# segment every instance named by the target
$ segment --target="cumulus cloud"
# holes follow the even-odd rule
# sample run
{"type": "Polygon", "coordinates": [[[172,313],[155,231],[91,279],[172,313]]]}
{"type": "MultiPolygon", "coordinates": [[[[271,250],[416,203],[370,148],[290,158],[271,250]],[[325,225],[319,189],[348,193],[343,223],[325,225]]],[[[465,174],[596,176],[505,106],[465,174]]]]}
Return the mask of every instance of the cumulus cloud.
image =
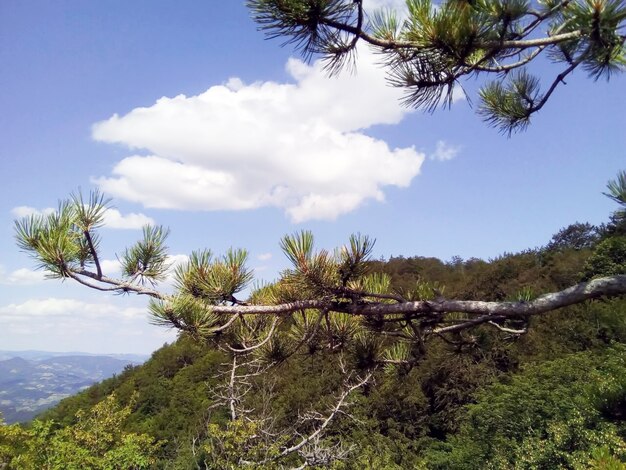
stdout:
{"type": "Polygon", "coordinates": [[[114,260],[110,259],[100,260],[100,265],[102,270],[104,274],[110,276],[115,275],[119,275],[121,272],[121,262],[117,259],[114,260]]]}
{"type": "Polygon", "coordinates": [[[272,254],[272,253],[267,252],[269,253],[264,253],[257,255],[257,257],[256,258],[261,261],[267,261],[271,259],[273,255],[272,254]]]}
{"type": "Polygon", "coordinates": [[[456,157],[461,149],[461,147],[448,144],[444,141],[441,140],[437,142],[435,151],[430,156],[430,160],[446,161],[450,160],[456,157]]]}
{"type": "Polygon", "coordinates": [[[166,274],[166,282],[171,284],[174,280],[174,275],[177,268],[182,265],[186,264],[189,260],[189,256],[184,254],[177,254],[173,255],[168,255],[166,263],[170,266],[166,274]]]}
{"type": "Polygon", "coordinates": [[[331,220],[359,207],[367,200],[383,201],[385,186],[407,187],[419,172],[425,156],[412,148],[390,148],[386,142],[366,135],[365,130],[375,125],[398,123],[409,111],[398,103],[402,92],[386,85],[384,70],[376,66],[373,53],[360,49],[357,74],[345,73],[330,79],[319,61],[309,65],[291,58],[286,67],[294,83],[259,82],[247,84],[235,78],[195,96],[163,97],[150,107],[137,108],[122,116],[116,115],[93,126],[93,138],[98,141],[122,144],[138,152],[116,163],[111,174],[94,180],[108,194],[142,204],[146,207],[192,210],[243,210],[269,206],[281,208],[294,223],[317,218],[331,220]]]}
{"type": "Polygon", "coordinates": [[[31,270],[26,268],[22,268],[9,272],[2,266],[0,264],[0,284],[9,285],[32,285],[42,283],[45,279],[45,273],[42,271],[31,270]]]}
{"type": "Polygon", "coordinates": [[[107,209],[104,215],[104,223],[106,228],[121,229],[140,229],[146,225],[154,225],[155,223],[153,219],[141,213],[131,213],[123,215],[116,209],[107,209]]]}
{"type": "Polygon", "coordinates": [[[116,305],[114,301],[105,303],[84,301],[75,299],[50,297],[50,298],[33,299],[23,302],[0,306],[0,344],[9,349],[35,348],[44,350],[65,351],[84,351],[104,353],[128,351],[137,352],[146,352],[158,347],[165,341],[173,341],[177,334],[170,330],[152,327],[147,320],[147,307],[116,305]],[[133,335],[131,340],[127,335],[133,335]]]}
{"type": "Polygon", "coordinates": [[[46,208],[41,210],[28,206],[19,206],[11,209],[11,214],[15,217],[19,218],[28,217],[32,215],[48,215],[54,213],[56,209],[52,208],[46,208]]]}
{"type": "MultiPolygon", "coordinates": [[[[117,209],[110,208],[105,211],[104,218],[105,227],[115,229],[139,229],[146,225],[154,225],[155,221],[151,218],[141,213],[131,213],[124,215],[117,209]]],[[[28,217],[32,215],[49,215],[57,210],[53,208],[38,209],[28,206],[19,206],[11,209],[11,214],[16,218],[28,217]]]]}
{"type": "Polygon", "coordinates": [[[105,303],[90,303],[75,299],[61,298],[47,298],[45,299],[31,299],[19,304],[11,304],[0,307],[0,322],[4,322],[18,320],[33,320],[40,317],[52,318],[53,317],[70,317],[77,316],[83,318],[106,318],[110,320],[116,318],[125,318],[146,317],[146,309],[130,307],[126,308],[120,308],[114,305],[105,303]]]}

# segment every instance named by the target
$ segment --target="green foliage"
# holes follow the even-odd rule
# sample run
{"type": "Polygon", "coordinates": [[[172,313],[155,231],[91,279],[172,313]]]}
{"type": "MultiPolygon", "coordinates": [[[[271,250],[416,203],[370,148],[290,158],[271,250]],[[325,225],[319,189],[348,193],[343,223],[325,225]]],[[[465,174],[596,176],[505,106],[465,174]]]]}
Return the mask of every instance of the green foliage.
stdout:
{"type": "Polygon", "coordinates": [[[161,226],[147,226],[143,228],[143,239],[139,241],[133,246],[126,249],[120,261],[123,275],[132,281],[138,281],[143,284],[147,281],[153,284],[164,279],[166,271],[169,267],[167,260],[167,248],[164,243],[169,234],[169,230],[161,226]]]}
{"type": "MultiPolygon", "coordinates": [[[[207,431],[207,439],[202,449],[206,454],[204,461],[207,469],[216,470],[242,468],[242,462],[259,462],[277,458],[280,453],[280,447],[286,439],[262,434],[265,432],[260,422],[241,419],[228,422],[224,428],[216,424],[209,424],[207,431]]],[[[246,468],[257,469],[274,469],[283,468],[282,465],[269,462],[261,465],[247,465],[246,468]]]]}
{"type": "Polygon", "coordinates": [[[598,244],[594,252],[585,265],[583,272],[583,279],[620,274],[626,274],[626,236],[609,237],[598,244]]]}
{"type": "MultiPolygon", "coordinates": [[[[90,266],[95,266],[97,272],[88,277],[101,280],[103,275],[98,257],[99,239],[96,229],[103,225],[106,212],[110,207],[110,201],[96,190],[91,192],[88,201],[84,199],[82,193],[72,194],[70,198],[59,202],[57,210],[47,214],[35,214],[15,221],[15,234],[18,246],[38,262],[38,268],[46,271],[47,276],[53,278],[63,278],[74,277],[90,266]]],[[[122,273],[128,282],[153,283],[162,280],[168,267],[165,243],[169,230],[159,227],[146,226],[143,230],[143,239],[130,248],[126,249],[121,259],[122,273]]]]}
{"type": "MultiPolygon", "coordinates": [[[[528,380],[527,365],[569,356],[578,351],[603,351],[611,341],[626,342],[626,301],[592,302],[531,319],[527,335],[507,335],[488,325],[442,338],[432,338],[424,348],[422,332],[403,315],[361,317],[345,313],[306,309],[283,316],[252,315],[243,317],[213,313],[216,306],[239,301],[226,298],[247,281],[246,256],[242,250],[215,259],[209,251],[194,253],[188,264],[177,269],[179,295],[151,304],[154,320],[190,333],[157,353],[143,367],[133,368],[60,404],[30,429],[1,428],[0,451],[6,461],[24,460],[30,451],[27,443],[38,440],[69,468],[79,459],[98,469],[107,454],[124,468],[152,466],[171,469],[206,468],[240,468],[244,460],[258,462],[274,456],[312,430],[341,390],[347,373],[377,369],[372,383],[352,395],[344,414],[327,429],[318,449],[304,449],[334,469],[381,468],[445,468],[462,458],[488,459],[494,467],[511,465],[497,449],[488,451],[469,425],[472,409],[487,410],[485,394],[497,405],[498,415],[484,418],[481,429],[508,436],[509,430],[499,417],[523,419],[544,434],[517,436],[518,448],[506,439],[502,445],[524,465],[572,465],[579,461],[589,465],[616,465],[620,458],[620,412],[624,403],[620,386],[601,389],[602,403],[594,401],[574,414],[564,391],[582,374],[583,366],[553,366],[562,369],[537,397],[528,392],[529,410],[547,402],[543,419],[498,404],[496,382],[523,390],[528,380]],[[223,345],[236,349],[258,344],[241,370],[248,393],[236,398],[237,407],[247,411],[233,422],[224,400],[226,374],[221,364],[232,361],[223,345]],[[94,407],[114,391],[122,414],[98,414],[94,407]],[[103,437],[101,429],[119,429],[99,441],[100,448],[89,440],[95,428],[103,437]],[[581,452],[568,459],[571,442],[579,443],[581,452]],[[261,375],[259,359],[274,366],[261,375]],[[313,421],[301,420],[313,410],[320,412],[313,421]],[[332,451],[344,455],[331,464],[332,451]],[[142,448],[155,451],[141,460],[142,448]],[[551,394],[564,406],[551,404],[551,394]],[[220,291],[213,288],[220,284],[231,287],[220,291]],[[559,418],[573,422],[568,428],[559,418]],[[449,445],[460,442],[457,451],[449,445]]],[[[570,230],[564,229],[552,238],[556,246],[504,255],[489,261],[455,258],[448,262],[423,257],[393,258],[386,262],[370,260],[372,241],[357,235],[336,252],[316,251],[311,233],[303,232],[284,238],[283,247],[293,265],[280,282],[257,287],[248,302],[256,306],[323,295],[338,303],[394,303],[399,298],[410,300],[436,300],[445,290],[446,295],[463,299],[530,300],[543,292],[561,289],[577,281],[597,241],[587,233],[585,223],[570,230]]],[[[302,455],[293,455],[258,468],[302,465],[302,455]]],[[[598,372],[601,381],[622,374],[618,366],[598,372]]],[[[511,319],[505,326],[521,330],[529,326],[529,319],[511,319]]],[[[451,323],[461,317],[453,312],[444,315],[451,323]]],[[[506,392],[511,401],[524,401],[513,392],[506,392]]]]}
{"type": "Polygon", "coordinates": [[[605,193],[605,195],[621,205],[626,206],[626,171],[623,170],[619,172],[615,180],[610,180],[607,184],[608,193],[605,193]]]}
{"type": "Polygon", "coordinates": [[[252,271],[245,267],[248,256],[247,251],[230,249],[221,259],[213,260],[211,251],[207,250],[192,253],[186,265],[179,266],[176,271],[176,283],[181,293],[202,299],[210,303],[216,303],[232,300],[234,295],[244,289],[252,279],[252,271]]]}
{"type": "Polygon", "coordinates": [[[549,250],[557,250],[572,249],[579,250],[591,248],[594,246],[598,239],[597,228],[588,223],[574,223],[560,230],[552,238],[546,247],[549,250]]]}
{"type": "Polygon", "coordinates": [[[511,75],[508,83],[494,82],[490,83],[480,90],[481,105],[478,112],[490,124],[510,133],[515,130],[524,130],[530,122],[530,117],[536,104],[540,102],[543,97],[540,93],[539,88],[540,83],[538,78],[527,73],[523,68],[511,75]]]}
{"type": "Polygon", "coordinates": [[[460,469],[501,468],[529,469],[534,468],[589,468],[590,461],[597,460],[600,449],[606,448],[613,457],[626,461],[626,446],[616,413],[626,398],[626,348],[620,344],[599,353],[581,353],[525,369],[521,374],[513,376],[510,380],[489,386],[477,394],[477,404],[467,406],[467,415],[459,433],[451,438],[444,446],[445,451],[433,451],[430,457],[432,468],[460,469]]]}
{"type": "Polygon", "coordinates": [[[23,450],[24,442],[27,437],[27,433],[18,425],[6,425],[3,420],[0,413],[0,468],[11,468],[12,462],[23,450]]]}
{"type": "Polygon", "coordinates": [[[336,0],[247,0],[253,17],[270,38],[278,37],[285,40],[285,44],[294,43],[307,59],[320,54],[332,74],[345,66],[349,66],[358,41],[363,41],[376,49],[387,69],[391,83],[405,90],[404,104],[433,111],[440,104],[451,105],[455,88],[464,80],[477,75],[498,77],[481,88],[479,112],[487,122],[509,133],[526,127],[532,114],[540,110],[565,77],[580,67],[593,79],[608,78],[626,67],[623,27],[626,19],[626,8],[621,0],[578,0],[565,2],[549,0],[543,2],[490,0],[467,1],[449,0],[438,2],[427,0],[407,0],[408,14],[404,21],[400,21],[397,14],[388,10],[365,14],[363,7],[368,1],[336,0]],[[554,66],[560,69],[545,92],[541,92],[539,79],[527,71],[541,54],[546,55],[554,66]]]}
{"type": "Polygon", "coordinates": [[[122,428],[131,411],[130,407],[120,407],[114,395],[110,395],[91,409],[88,413],[80,411],[76,413],[76,423],[71,426],[60,428],[56,427],[54,421],[34,421],[29,429],[23,431],[16,426],[1,430],[4,436],[8,435],[13,441],[13,455],[6,461],[8,469],[25,470],[112,470],[147,469],[152,467],[156,461],[155,457],[161,444],[157,442],[150,435],[124,432],[122,428]]]}
{"type": "Polygon", "coordinates": [[[78,221],[76,217],[77,212],[72,202],[68,201],[60,202],[57,211],[49,214],[31,215],[15,222],[16,237],[19,247],[38,261],[38,268],[46,270],[48,278],[63,278],[69,275],[69,268],[77,269],[91,261],[91,257],[85,250],[85,245],[82,241],[83,234],[78,225],[78,221]]]}

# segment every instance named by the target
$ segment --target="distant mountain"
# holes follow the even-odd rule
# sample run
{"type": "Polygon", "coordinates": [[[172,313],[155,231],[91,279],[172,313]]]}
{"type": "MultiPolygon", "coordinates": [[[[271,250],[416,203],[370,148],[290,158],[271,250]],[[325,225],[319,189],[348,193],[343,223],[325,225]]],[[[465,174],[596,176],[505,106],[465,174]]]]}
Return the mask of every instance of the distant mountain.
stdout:
{"type": "Polygon", "coordinates": [[[135,363],[143,363],[151,356],[143,354],[118,353],[104,354],[98,354],[72,351],[68,352],[55,352],[35,350],[11,351],[0,350],[0,361],[17,357],[29,360],[40,360],[55,357],[80,356],[86,356],[109,357],[125,360],[135,363]]]}
{"type": "Polygon", "coordinates": [[[64,398],[122,371],[128,365],[138,365],[146,360],[148,356],[134,355],[94,355],[82,353],[52,353],[40,351],[22,351],[18,352],[0,351],[0,411],[7,423],[28,421],[39,413],[52,406],[64,398]]]}

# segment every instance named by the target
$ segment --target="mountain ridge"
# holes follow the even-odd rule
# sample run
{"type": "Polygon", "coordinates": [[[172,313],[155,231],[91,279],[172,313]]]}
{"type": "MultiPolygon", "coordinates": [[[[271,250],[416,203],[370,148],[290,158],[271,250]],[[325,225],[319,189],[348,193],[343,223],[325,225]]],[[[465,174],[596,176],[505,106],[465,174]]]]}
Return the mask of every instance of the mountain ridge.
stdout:
{"type": "Polygon", "coordinates": [[[65,353],[29,350],[25,351],[0,351],[0,410],[6,423],[24,422],[30,420],[38,414],[56,404],[63,399],[89,387],[93,384],[120,373],[127,367],[142,364],[149,357],[135,354],[122,354],[102,355],[71,352],[65,353]]]}

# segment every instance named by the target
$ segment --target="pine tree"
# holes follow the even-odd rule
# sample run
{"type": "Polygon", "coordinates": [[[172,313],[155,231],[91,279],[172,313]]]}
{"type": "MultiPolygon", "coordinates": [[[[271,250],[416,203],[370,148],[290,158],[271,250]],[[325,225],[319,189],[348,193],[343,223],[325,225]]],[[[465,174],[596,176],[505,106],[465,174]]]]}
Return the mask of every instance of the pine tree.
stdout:
{"type": "Polygon", "coordinates": [[[248,5],[255,20],[271,39],[277,37],[294,46],[307,58],[321,56],[331,74],[352,63],[358,42],[364,42],[378,52],[388,72],[392,84],[405,90],[405,105],[433,110],[441,104],[450,106],[455,88],[462,87],[463,80],[479,76],[497,77],[483,85],[479,93],[480,103],[478,113],[490,124],[507,133],[523,129],[529,124],[531,116],[545,105],[558,86],[577,69],[583,69],[592,79],[609,78],[615,73],[622,72],[626,65],[624,25],[626,18],[626,5],[621,0],[445,0],[435,3],[430,0],[407,0],[406,19],[393,10],[376,11],[369,15],[365,8],[368,0],[249,0],[248,5]],[[538,78],[528,70],[540,62],[549,61],[556,71],[543,92],[538,78]]]}

